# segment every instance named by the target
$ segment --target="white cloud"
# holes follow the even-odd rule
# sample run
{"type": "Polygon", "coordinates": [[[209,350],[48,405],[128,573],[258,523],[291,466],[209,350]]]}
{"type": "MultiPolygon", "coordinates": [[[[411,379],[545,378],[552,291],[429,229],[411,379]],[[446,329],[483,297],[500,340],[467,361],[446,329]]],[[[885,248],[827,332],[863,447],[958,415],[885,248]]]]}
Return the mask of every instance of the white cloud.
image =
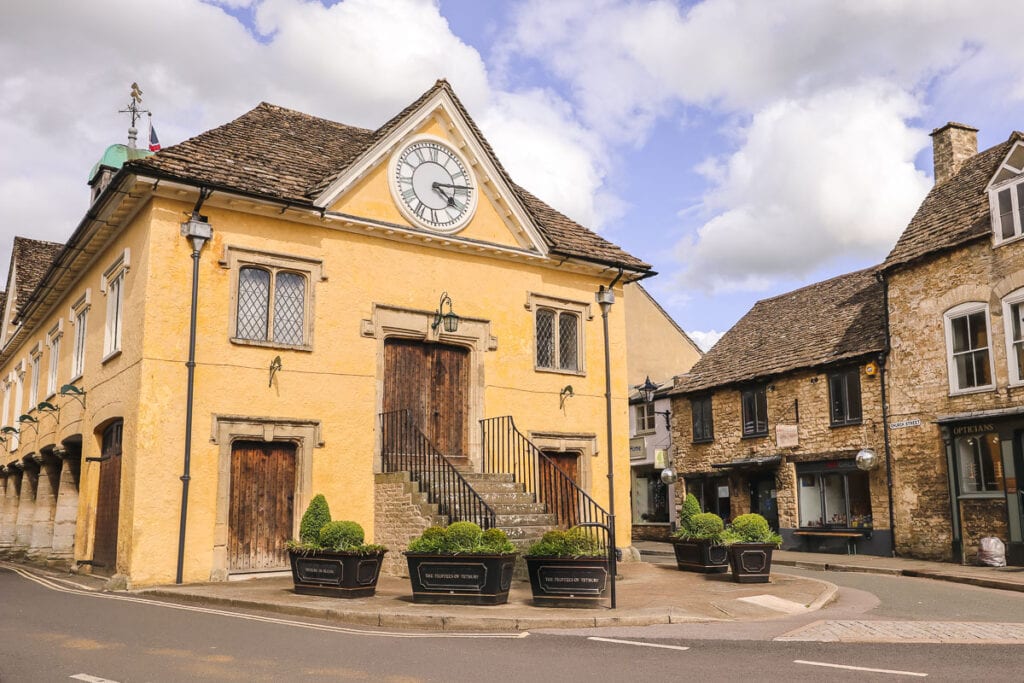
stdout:
{"type": "Polygon", "coordinates": [[[873,82],[819,94],[806,100],[781,100],[756,113],[748,126],[741,131],[741,146],[726,158],[711,160],[701,169],[713,182],[704,204],[711,215],[693,237],[677,246],[677,255],[686,266],[682,281],[686,286],[708,290],[761,289],[780,276],[809,274],[822,264],[839,258],[858,257],[879,261],[891,247],[929,187],[931,181],[913,165],[914,156],[929,142],[925,133],[904,123],[918,113],[918,103],[891,85],[873,82]]]}
{"type": "MultiPolygon", "coordinates": [[[[127,104],[129,84],[137,80],[164,147],[235,118],[263,100],[354,125],[375,128],[397,113],[440,78],[446,77],[497,148],[518,182],[578,220],[595,221],[605,213],[596,191],[604,181],[606,163],[599,144],[574,118],[554,94],[535,91],[516,93],[495,91],[481,56],[453,33],[433,0],[348,0],[329,6],[301,0],[222,0],[215,5],[194,0],[147,0],[145,14],[155,20],[140,22],[138,5],[128,0],[93,0],[87,3],[42,0],[5,7],[0,30],[0,145],[0,199],[4,200],[6,233],[0,241],[0,268],[5,275],[13,233],[56,241],[66,240],[88,207],[87,172],[109,144],[126,141],[127,117],[116,112],[127,104]],[[222,8],[250,8],[257,23],[255,35],[222,8]]],[[[147,134],[143,120],[139,140],[147,134]]]]}
{"type": "Polygon", "coordinates": [[[725,333],[714,330],[708,331],[690,331],[687,333],[694,342],[699,346],[702,351],[706,352],[710,350],[725,333]]]}

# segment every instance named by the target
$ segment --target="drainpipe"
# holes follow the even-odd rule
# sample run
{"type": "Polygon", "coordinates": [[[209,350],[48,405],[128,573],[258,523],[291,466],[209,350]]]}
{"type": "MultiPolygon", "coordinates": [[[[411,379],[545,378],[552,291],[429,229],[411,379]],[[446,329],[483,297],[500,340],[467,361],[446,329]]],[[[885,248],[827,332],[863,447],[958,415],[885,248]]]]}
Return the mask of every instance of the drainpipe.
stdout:
{"type": "Polygon", "coordinates": [[[616,609],[616,592],[617,554],[615,528],[616,523],[615,510],[614,468],[612,438],[612,411],[611,388],[609,333],[608,313],[615,300],[613,287],[623,275],[623,271],[620,267],[617,275],[607,287],[600,286],[595,298],[601,309],[604,339],[605,381],[606,427],[609,498],[609,563],[611,571],[610,598],[611,609],[616,609]]]}
{"type": "Polygon", "coordinates": [[[187,374],[186,421],[185,425],[183,474],[180,478],[182,482],[182,492],[176,574],[176,584],[182,584],[183,575],[184,547],[185,542],[192,434],[194,387],[194,379],[200,252],[205,244],[212,236],[212,227],[205,216],[201,216],[198,212],[210,191],[201,188],[199,199],[188,221],[181,224],[181,235],[187,238],[192,246],[193,271],[192,277],[191,301],[187,374]]]}
{"type": "Polygon", "coordinates": [[[876,276],[882,285],[883,293],[884,345],[883,351],[879,354],[878,359],[880,370],[880,379],[884,444],[886,464],[886,475],[888,495],[888,506],[890,533],[890,552],[892,557],[896,557],[896,534],[894,508],[894,487],[892,467],[893,465],[890,441],[889,418],[889,411],[886,386],[887,378],[887,358],[891,348],[890,344],[888,283],[883,274],[879,272],[876,276]]]}

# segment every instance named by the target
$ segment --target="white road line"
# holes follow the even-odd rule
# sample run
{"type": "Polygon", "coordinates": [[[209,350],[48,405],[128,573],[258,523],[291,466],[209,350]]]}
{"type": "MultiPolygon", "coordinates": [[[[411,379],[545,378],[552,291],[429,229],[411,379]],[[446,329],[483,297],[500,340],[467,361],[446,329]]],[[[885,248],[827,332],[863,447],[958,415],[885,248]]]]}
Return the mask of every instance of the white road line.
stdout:
{"type": "Polygon", "coordinates": [[[927,673],[905,671],[863,667],[801,660],[794,660],[794,663],[823,667],[840,669],[866,672],[919,677],[928,677],[927,673]]]}
{"type": "Polygon", "coordinates": [[[638,641],[624,640],[599,637],[588,637],[587,640],[595,641],[630,645],[646,647],[667,649],[683,651],[690,649],[689,647],[683,646],[678,646],[638,641]]]}
{"type": "Polygon", "coordinates": [[[119,683],[115,681],[83,673],[73,675],[68,678],[84,681],[88,683],[119,683]]]}
{"type": "Polygon", "coordinates": [[[20,576],[50,590],[87,597],[122,601],[184,611],[196,612],[245,620],[300,628],[311,630],[375,637],[382,637],[408,639],[434,638],[441,639],[522,639],[531,635],[526,631],[510,634],[498,633],[411,633],[365,630],[338,626],[324,625],[257,615],[247,614],[191,605],[186,605],[112,593],[99,593],[69,588],[55,583],[48,578],[36,575],[16,565],[0,562],[0,566],[10,570],[20,576]]]}

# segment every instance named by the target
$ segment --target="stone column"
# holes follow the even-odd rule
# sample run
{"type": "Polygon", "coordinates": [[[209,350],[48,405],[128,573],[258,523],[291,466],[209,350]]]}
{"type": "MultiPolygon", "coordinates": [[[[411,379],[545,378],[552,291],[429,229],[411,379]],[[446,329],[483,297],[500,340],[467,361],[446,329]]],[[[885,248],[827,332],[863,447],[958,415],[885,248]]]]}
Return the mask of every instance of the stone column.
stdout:
{"type": "Polygon", "coordinates": [[[15,539],[11,554],[14,558],[24,556],[30,544],[35,511],[35,501],[38,476],[38,465],[30,458],[21,461],[23,472],[15,530],[15,539]]]}
{"type": "Polygon", "coordinates": [[[8,556],[15,540],[15,527],[19,500],[18,498],[22,474],[20,468],[9,466],[3,467],[6,485],[3,498],[0,502],[0,557],[8,556]]]}
{"type": "Polygon", "coordinates": [[[59,447],[54,450],[54,455],[61,457],[59,481],[54,521],[51,552],[45,561],[48,566],[69,566],[73,563],[79,494],[79,479],[80,455],[59,447]]]}
{"type": "Polygon", "coordinates": [[[44,561],[50,553],[52,548],[55,515],[57,500],[57,490],[60,472],[60,460],[51,456],[36,454],[33,459],[39,467],[36,500],[27,558],[33,561],[44,561]]]}

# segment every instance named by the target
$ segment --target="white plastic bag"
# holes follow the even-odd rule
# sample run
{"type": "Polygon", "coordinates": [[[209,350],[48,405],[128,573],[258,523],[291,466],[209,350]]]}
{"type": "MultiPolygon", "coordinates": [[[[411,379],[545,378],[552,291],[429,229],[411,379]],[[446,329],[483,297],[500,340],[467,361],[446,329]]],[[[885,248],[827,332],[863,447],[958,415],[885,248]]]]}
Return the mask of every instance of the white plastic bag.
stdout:
{"type": "Polygon", "coordinates": [[[1006,566],[1005,551],[1005,545],[999,538],[993,537],[984,537],[979,541],[978,559],[978,563],[983,566],[1002,567],[1006,566]]]}

